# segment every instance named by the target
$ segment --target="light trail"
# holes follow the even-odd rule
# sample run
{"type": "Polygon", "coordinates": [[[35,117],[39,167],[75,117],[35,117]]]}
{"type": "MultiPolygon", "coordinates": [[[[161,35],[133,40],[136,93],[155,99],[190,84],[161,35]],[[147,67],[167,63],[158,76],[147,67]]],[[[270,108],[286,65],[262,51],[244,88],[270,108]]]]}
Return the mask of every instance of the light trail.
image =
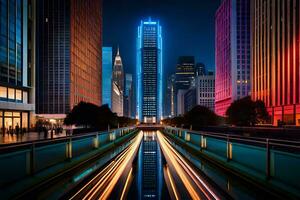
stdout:
{"type": "Polygon", "coordinates": [[[132,169],[133,171],[132,166],[130,170],[130,171],[127,177],[124,188],[123,189],[122,194],[120,198],[120,200],[123,200],[125,196],[126,190],[127,190],[129,185],[129,181],[131,180],[132,174],[132,169]]]}
{"type": "Polygon", "coordinates": [[[166,170],[165,168],[167,176],[169,180],[172,190],[176,200],[179,200],[179,196],[177,190],[173,179],[170,173],[170,171],[168,167],[166,167],[166,170]]]}
{"type": "MultiPolygon", "coordinates": [[[[144,134],[141,131],[136,137],[131,145],[125,150],[113,161],[106,167],[102,170],[92,179],[87,183],[74,195],[69,199],[77,199],[79,198],[83,200],[98,199],[108,199],[108,198],[124,172],[127,166],[129,166],[134,158],[144,134]]],[[[129,173],[131,175],[132,168],[129,173]]],[[[127,183],[128,184],[126,180],[125,188],[127,183]]]]}
{"type": "Polygon", "coordinates": [[[207,199],[214,199],[218,200],[220,199],[214,192],[197,174],[192,168],[178,152],[172,147],[167,139],[163,136],[161,132],[158,131],[157,134],[158,140],[160,144],[161,148],[165,155],[166,159],[170,162],[169,164],[173,166],[176,172],[192,199],[201,199],[201,197],[196,190],[197,189],[198,189],[204,194],[207,199]],[[194,186],[198,186],[195,189],[194,186]]]}

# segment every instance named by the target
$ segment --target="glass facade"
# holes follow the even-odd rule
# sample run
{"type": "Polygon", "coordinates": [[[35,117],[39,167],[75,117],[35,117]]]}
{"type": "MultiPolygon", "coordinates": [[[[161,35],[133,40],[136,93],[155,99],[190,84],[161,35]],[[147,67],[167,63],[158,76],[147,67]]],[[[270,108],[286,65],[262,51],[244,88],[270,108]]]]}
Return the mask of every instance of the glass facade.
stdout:
{"type": "Polygon", "coordinates": [[[102,99],[102,86],[101,88],[102,71],[102,1],[94,0],[87,1],[81,0],[38,0],[37,3],[37,57],[37,69],[36,110],[37,114],[66,114],[76,105],[82,101],[92,103],[96,105],[101,105],[102,99]]]}
{"type": "Polygon", "coordinates": [[[251,53],[250,42],[250,0],[224,0],[217,11],[215,19],[216,32],[215,43],[216,69],[216,83],[215,90],[216,88],[215,107],[216,113],[221,116],[225,116],[227,109],[233,101],[244,97],[250,95],[251,88],[250,79],[250,57],[251,53]]]}
{"type": "Polygon", "coordinates": [[[37,81],[36,96],[36,114],[47,113],[51,114],[56,113],[67,113],[70,109],[70,57],[70,0],[63,1],[53,0],[38,0],[37,4],[37,72],[36,77],[37,81]]]}
{"type": "Polygon", "coordinates": [[[163,71],[162,66],[162,36],[161,27],[158,22],[149,20],[150,21],[142,21],[140,26],[138,27],[137,48],[137,117],[141,122],[152,123],[156,123],[160,121],[162,116],[162,75],[163,71]]]}
{"type": "Polygon", "coordinates": [[[23,4],[23,0],[0,0],[0,20],[1,24],[0,29],[0,81],[4,83],[12,84],[18,86],[22,86],[22,49],[23,45],[22,34],[22,20],[23,10],[22,8],[23,4]]]}
{"type": "Polygon", "coordinates": [[[17,126],[20,128],[28,128],[29,124],[29,113],[35,108],[27,103],[31,103],[28,98],[29,98],[31,89],[28,84],[30,77],[28,77],[28,64],[27,60],[28,52],[28,20],[28,10],[31,5],[31,1],[23,0],[0,0],[0,79],[0,133],[6,133],[14,131],[17,126]]]}
{"type": "Polygon", "coordinates": [[[112,47],[103,47],[102,50],[102,104],[108,104],[108,105],[111,109],[111,104],[112,104],[111,100],[112,96],[112,57],[112,47]]]}

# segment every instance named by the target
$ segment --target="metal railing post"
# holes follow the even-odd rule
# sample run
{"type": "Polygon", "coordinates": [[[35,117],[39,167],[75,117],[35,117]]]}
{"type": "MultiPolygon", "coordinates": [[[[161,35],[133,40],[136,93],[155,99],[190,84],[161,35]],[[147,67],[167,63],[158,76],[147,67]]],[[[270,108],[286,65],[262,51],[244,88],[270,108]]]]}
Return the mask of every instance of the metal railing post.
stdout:
{"type": "Polygon", "coordinates": [[[69,158],[69,161],[72,157],[72,138],[69,138],[69,140],[66,145],[66,156],[68,160],[69,158]]]}
{"type": "Polygon", "coordinates": [[[98,133],[99,132],[97,132],[94,139],[94,148],[96,148],[96,150],[99,146],[98,133]]]}
{"type": "Polygon", "coordinates": [[[228,134],[226,139],[227,141],[227,161],[230,161],[232,158],[232,144],[231,144],[229,139],[229,135],[228,134]]]}
{"type": "Polygon", "coordinates": [[[269,143],[269,139],[266,139],[266,178],[269,179],[270,177],[270,150],[269,143]]]}

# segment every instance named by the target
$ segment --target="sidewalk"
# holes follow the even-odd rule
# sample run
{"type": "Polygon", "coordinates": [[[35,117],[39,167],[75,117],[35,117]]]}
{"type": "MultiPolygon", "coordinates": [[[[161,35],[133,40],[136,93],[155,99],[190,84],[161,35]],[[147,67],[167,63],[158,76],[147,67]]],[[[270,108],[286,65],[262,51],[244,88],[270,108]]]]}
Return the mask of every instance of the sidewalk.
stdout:
{"type": "MultiPolygon", "coordinates": [[[[0,145],[3,144],[10,144],[14,143],[27,142],[31,141],[47,139],[51,139],[51,132],[49,131],[47,136],[45,137],[44,133],[31,132],[23,134],[15,135],[17,134],[4,134],[6,135],[0,134],[0,145]]],[[[53,138],[55,138],[66,137],[66,133],[64,129],[63,133],[61,133],[57,134],[53,133],[53,138]]]]}

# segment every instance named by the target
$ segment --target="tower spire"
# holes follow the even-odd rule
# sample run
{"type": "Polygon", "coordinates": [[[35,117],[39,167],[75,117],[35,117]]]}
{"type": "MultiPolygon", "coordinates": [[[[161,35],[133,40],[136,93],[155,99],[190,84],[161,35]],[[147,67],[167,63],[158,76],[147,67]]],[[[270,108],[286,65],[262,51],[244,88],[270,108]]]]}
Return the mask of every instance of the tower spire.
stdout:
{"type": "Polygon", "coordinates": [[[120,54],[119,50],[119,46],[118,44],[117,52],[117,56],[121,55],[120,54]]]}

